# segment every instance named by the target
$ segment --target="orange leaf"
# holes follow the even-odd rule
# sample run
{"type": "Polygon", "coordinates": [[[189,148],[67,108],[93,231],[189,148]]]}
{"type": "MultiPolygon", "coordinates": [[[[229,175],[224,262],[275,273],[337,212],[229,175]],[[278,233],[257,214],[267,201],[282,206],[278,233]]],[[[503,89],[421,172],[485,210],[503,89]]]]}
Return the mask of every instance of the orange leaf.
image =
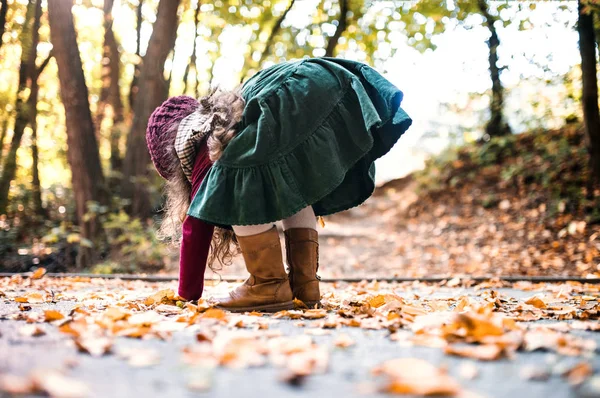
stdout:
{"type": "Polygon", "coordinates": [[[45,310],[44,313],[44,321],[46,322],[50,322],[63,319],[64,315],[58,311],[54,310],[45,310]]]}
{"type": "Polygon", "coordinates": [[[31,279],[38,280],[36,279],[41,279],[46,273],[46,269],[42,267],[40,267],[35,270],[31,276],[31,279]]]}

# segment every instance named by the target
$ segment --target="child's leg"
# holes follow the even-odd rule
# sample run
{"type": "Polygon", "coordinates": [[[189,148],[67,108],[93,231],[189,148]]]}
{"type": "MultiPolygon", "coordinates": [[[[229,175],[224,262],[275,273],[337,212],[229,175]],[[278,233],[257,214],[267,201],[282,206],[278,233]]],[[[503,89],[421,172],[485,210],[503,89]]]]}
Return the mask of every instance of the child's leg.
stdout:
{"type": "Polygon", "coordinates": [[[256,235],[268,231],[274,226],[273,222],[268,224],[264,224],[244,226],[233,226],[234,233],[238,236],[247,236],[256,235]]]}
{"type": "Polygon", "coordinates": [[[317,275],[318,265],[318,234],[316,230],[316,215],[310,206],[283,221],[283,225],[286,243],[286,252],[287,262],[290,269],[290,281],[294,297],[304,302],[307,306],[312,307],[320,305],[320,299],[319,280],[317,275]]]}
{"type": "Polygon", "coordinates": [[[307,228],[311,229],[316,230],[317,223],[315,213],[310,205],[299,212],[290,217],[287,218],[282,221],[284,230],[295,228],[307,228]]]}

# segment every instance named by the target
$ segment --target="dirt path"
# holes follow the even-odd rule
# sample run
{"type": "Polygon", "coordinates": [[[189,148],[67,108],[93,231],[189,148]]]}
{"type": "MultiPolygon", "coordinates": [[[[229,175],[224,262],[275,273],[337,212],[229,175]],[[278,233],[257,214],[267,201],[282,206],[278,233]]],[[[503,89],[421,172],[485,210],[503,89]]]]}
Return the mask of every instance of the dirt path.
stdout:
{"type": "MultiPolygon", "coordinates": [[[[176,284],[78,278],[30,280],[16,277],[0,279],[0,396],[48,394],[53,397],[193,396],[206,391],[212,396],[297,397],[301,392],[319,396],[362,397],[396,389],[412,395],[442,395],[464,397],[511,397],[527,395],[533,397],[598,397],[598,346],[597,320],[599,292],[596,285],[570,284],[516,284],[506,288],[489,282],[473,287],[410,283],[332,283],[323,285],[323,310],[294,310],[277,314],[231,314],[200,304],[182,303],[172,294],[176,284]]],[[[207,286],[207,296],[223,294],[232,287],[227,283],[207,286]]]]}

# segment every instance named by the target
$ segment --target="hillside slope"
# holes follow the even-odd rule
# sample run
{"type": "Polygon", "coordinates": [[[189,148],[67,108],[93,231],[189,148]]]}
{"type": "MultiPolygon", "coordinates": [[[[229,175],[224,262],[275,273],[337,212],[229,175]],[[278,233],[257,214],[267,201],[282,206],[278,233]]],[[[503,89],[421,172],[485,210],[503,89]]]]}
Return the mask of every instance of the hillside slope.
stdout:
{"type": "Polygon", "coordinates": [[[418,198],[405,208],[395,211],[390,223],[394,224],[398,233],[409,232],[408,237],[402,245],[403,250],[422,252],[422,258],[414,257],[421,268],[435,274],[514,275],[571,275],[584,276],[600,273],[600,209],[597,191],[594,199],[587,199],[587,158],[581,127],[569,126],[559,130],[534,132],[495,139],[482,145],[475,144],[449,151],[430,161],[425,170],[415,173],[408,185],[406,179],[393,181],[380,188],[379,197],[395,198],[398,202],[408,195],[418,198]]]}

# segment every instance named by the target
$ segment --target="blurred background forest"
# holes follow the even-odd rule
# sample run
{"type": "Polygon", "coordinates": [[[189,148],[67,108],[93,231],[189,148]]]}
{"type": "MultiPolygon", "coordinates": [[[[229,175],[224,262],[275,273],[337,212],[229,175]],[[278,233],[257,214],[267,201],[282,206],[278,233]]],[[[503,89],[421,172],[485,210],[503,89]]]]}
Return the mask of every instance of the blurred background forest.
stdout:
{"type": "Polygon", "coordinates": [[[345,222],[333,216],[331,235],[325,242],[339,258],[354,257],[330,274],[339,276],[360,270],[366,273],[380,273],[392,261],[399,275],[464,274],[543,274],[596,275],[600,270],[598,179],[600,175],[600,118],[598,110],[597,53],[600,1],[377,0],[0,0],[0,271],[26,271],[42,266],[51,271],[85,270],[99,273],[172,271],[178,252],[158,240],[154,231],[161,218],[162,182],[152,167],[144,139],[148,115],[168,96],[185,94],[200,97],[217,85],[232,89],[264,67],[286,60],[324,56],[354,59],[373,65],[406,94],[403,106],[416,122],[406,136],[378,165],[380,187],[368,208],[347,215],[358,225],[373,224],[384,237],[381,252],[339,252],[349,242],[335,241],[336,222],[345,222]],[[462,235],[467,229],[476,235],[462,235]]]}

